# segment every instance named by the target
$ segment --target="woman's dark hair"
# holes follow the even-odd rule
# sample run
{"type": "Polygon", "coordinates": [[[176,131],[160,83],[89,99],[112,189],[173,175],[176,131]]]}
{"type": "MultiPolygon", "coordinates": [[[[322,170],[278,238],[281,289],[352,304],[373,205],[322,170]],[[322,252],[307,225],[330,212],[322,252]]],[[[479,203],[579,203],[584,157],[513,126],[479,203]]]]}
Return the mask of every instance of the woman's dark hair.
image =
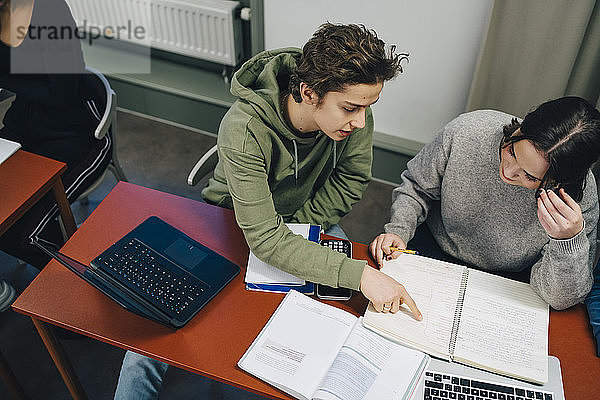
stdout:
{"type": "Polygon", "coordinates": [[[579,202],[583,196],[587,172],[600,155],[600,112],[584,99],[577,97],[563,97],[542,104],[533,111],[526,115],[520,124],[517,119],[513,119],[510,124],[504,126],[502,148],[521,140],[529,140],[538,151],[544,154],[549,164],[548,170],[538,188],[562,187],[574,200],[579,202]],[[520,135],[513,134],[520,128],[520,135]]]}
{"type": "Polygon", "coordinates": [[[362,25],[341,25],[325,23],[315,32],[310,40],[304,45],[302,54],[297,63],[297,67],[290,77],[288,89],[295,101],[300,103],[302,99],[300,93],[300,83],[304,81],[319,97],[319,104],[327,92],[334,91],[343,91],[348,85],[361,84],[374,84],[387,81],[395,77],[398,72],[402,72],[401,61],[409,58],[407,53],[395,53],[396,47],[392,45],[386,55],[385,43],[377,37],[376,33],[362,25]]]}

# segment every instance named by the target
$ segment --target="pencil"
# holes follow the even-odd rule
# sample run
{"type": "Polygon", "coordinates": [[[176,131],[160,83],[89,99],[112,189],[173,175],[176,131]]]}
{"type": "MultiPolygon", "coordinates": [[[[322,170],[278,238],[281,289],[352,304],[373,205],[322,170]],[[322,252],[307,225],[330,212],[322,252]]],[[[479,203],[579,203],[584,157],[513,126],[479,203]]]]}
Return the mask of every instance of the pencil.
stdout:
{"type": "Polygon", "coordinates": [[[403,253],[418,255],[419,254],[417,251],[405,249],[401,249],[396,247],[389,247],[391,252],[399,251],[403,253]]]}

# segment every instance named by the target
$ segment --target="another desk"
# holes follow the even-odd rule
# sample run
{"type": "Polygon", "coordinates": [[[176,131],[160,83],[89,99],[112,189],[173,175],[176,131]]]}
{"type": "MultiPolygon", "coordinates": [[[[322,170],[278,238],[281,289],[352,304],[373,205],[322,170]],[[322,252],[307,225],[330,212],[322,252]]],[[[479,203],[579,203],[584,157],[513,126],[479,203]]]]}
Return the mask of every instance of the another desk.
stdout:
{"type": "MultiPolygon", "coordinates": [[[[20,218],[47,193],[52,189],[65,229],[66,233],[69,237],[76,231],[76,226],[60,176],[66,169],[66,164],[24,151],[19,150],[0,165],[0,236],[4,233],[20,218]]],[[[25,395],[1,353],[0,354],[0,372],[14,398],[25,398],[25,395]]],[[[40,323],[41,329],[51,330],[40,323]]],[[[60,349],[58,341],[55,348],[60,349]]]]}
{"type": "Polygon", "coordinates": [[[72,235],[77,228],[70,208],[60,176],[66,169],[67,164],[21,150],[19,150],[0,165],[0,236],[4,233],[36,203],[47,193],[52,190],[54,196],[68,236],[72,235]]]}
{"type": "MultiPolygon", "coordinates": [[[[176,331],[130,313],[123,309],[54,261],[45,268],[13,305],[14,309],[33,318],[60,326],[122,348],[150,356],[175,366],[272,398],[289,400],[289,396],[239,369],[236,363],[258,334],[284,295],[251,292],[244,289],[243,279],[248,249],[231,211],[126,183],[119,183],[65,245],[62,252],[74,258],[87,263],[151,214],[157,215],[195,239],[218,252],[243,268],[242,272],[186,326],[176,331]]],[[[561,358],[567,399],[583,399],[598,391],[597,384],[600,380],[600,359],[595,357],[593,341],[583,309],[579,306],[569,311],[551,313],[550,341],[550,353],[561,358]]],[[[337,304],[356,315],[362,314],[367,302],[362,295],[355,295],[351,301],[337,304]]],[[[356,244],[354,250],[355,258],[367,258],[367,246],[356,244]]]]}

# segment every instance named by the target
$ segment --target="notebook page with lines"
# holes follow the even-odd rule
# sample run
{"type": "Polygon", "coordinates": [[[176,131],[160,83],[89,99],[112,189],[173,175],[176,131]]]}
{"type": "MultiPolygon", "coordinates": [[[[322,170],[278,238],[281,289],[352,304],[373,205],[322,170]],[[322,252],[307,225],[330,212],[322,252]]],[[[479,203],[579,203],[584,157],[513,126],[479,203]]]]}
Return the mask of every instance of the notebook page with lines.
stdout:
{"type": "Polygon", "coordinates": [[[539,382],[546,382],[548,378],[548,327],[549,319],[548,306],[533,290],[530,285],[476,270],[469,269],[468,287],[463,302],[463,309],[454,352],[454,359],[459,362],[468,360],[470,365],[483,366],[492,371],[506,371],[514,377],[530,376],[539,382]]]}
{"type": "Polygon", "coordinates": [[[416,303],[423,316],[423,321],[416,321],[408,309],[403,307],[400,312],[395,314],[377,313],[370,304],[365,314],[364,323],[368,327],[383,335],[440,358],[451,359],[449,350],[457,307],[459,302],[464,278],[465,267],[416,255],[402,254],[397,260],[385,261],[382,271],[404,285],[406,289],[416,303]]]}

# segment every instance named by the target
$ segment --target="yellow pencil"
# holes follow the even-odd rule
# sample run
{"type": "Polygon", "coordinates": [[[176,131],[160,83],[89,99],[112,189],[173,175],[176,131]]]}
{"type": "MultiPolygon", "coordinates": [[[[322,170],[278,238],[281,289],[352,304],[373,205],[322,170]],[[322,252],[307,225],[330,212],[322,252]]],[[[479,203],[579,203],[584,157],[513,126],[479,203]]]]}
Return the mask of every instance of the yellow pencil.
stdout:
{"type": "Polygon", "coordinates": [[[391,252],[399,251],[403,253],[418,255],[419,254],[417,251],[405,249],[401,249],[396,247],[389,247],[391,252]]]}

